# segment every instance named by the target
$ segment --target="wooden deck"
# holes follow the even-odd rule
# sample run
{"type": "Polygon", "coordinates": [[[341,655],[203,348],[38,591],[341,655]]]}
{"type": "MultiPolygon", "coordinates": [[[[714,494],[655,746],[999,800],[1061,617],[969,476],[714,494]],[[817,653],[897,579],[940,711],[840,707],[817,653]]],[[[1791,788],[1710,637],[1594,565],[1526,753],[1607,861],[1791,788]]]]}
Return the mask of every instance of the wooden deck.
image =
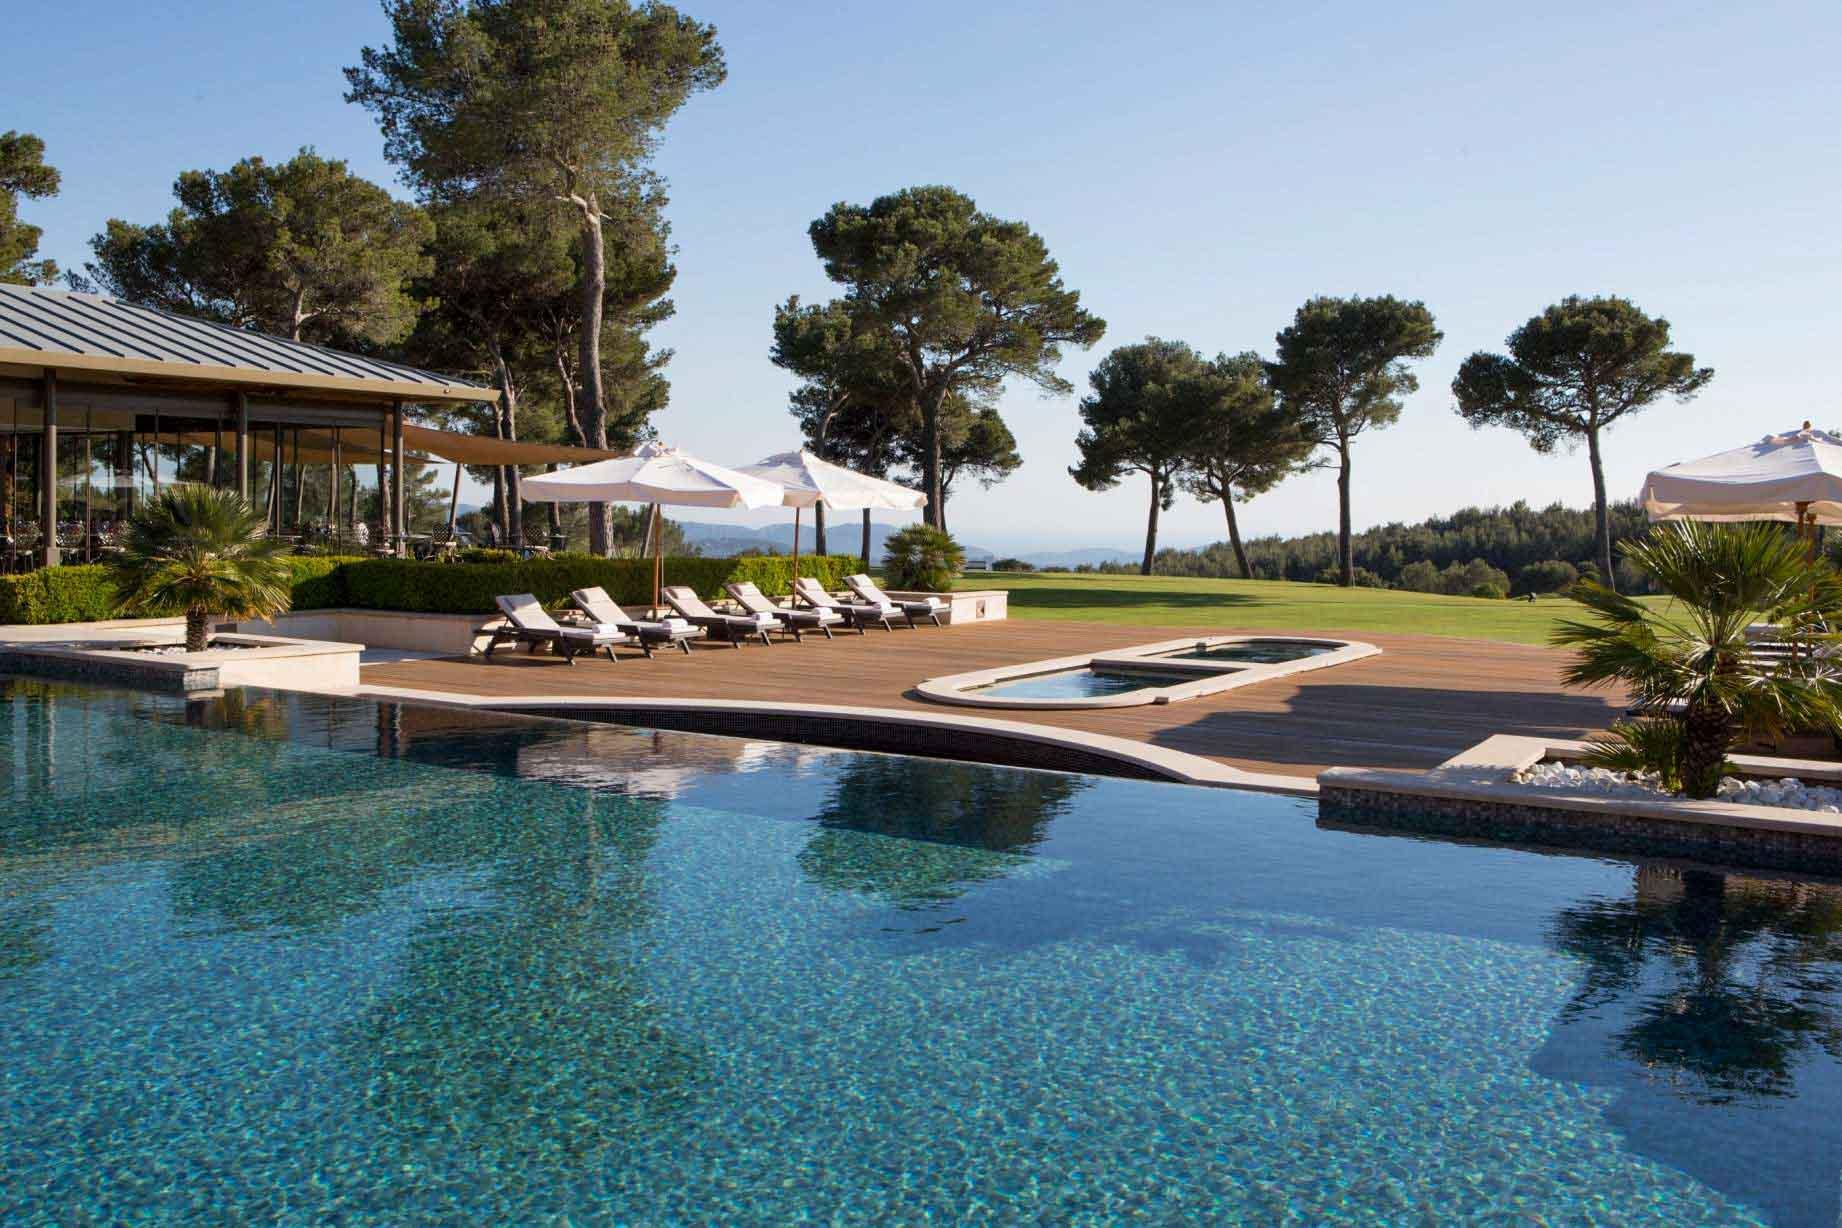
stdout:
{"type": "MultiPolygon", "coordinates": [[[[1496,732],[1573,738],[1604,727],[1619,711],[1614,697],[1563,691],[1558,683],[1562,655],[1547,648],[1454,638],[1349,633],[1384,649],[1379,656],[1177,704],[1069,712],[991,712],[1003,718],[1124,737],[1265,772],[1312,777],[1329,765],[1426,769],[1496,732]]],[[[1064,622],[1007,621],[780,643],[768,648],[699,647],[692,655],[624,656],[619,664],[581,659],[572,666],[550,656],[503,651],[488,662],[479,658],[386,662],[363,668],[363,683],[476,696],[580,695],[779,700],[979,714],[979,708],[946,708],[917,698],[911,688],[924,678],[1194,635],[1233,634],[1234,628],[1128,626],[1064,622]]]]}

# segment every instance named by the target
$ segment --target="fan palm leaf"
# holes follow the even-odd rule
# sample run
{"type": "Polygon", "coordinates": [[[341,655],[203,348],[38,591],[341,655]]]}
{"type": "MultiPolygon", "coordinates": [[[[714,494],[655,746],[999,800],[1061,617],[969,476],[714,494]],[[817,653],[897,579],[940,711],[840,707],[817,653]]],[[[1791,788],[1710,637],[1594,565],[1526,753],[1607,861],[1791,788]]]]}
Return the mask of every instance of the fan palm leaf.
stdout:
{"type": "Polygon", "coordinates": [[[1570,686],[1622,685],[1647,711],[1671,713],[1683,729],[1682,780],[1693,796],[1710,796],[1718,783],[1719,767],[1736,729],[1752,737],[1771,738],[1797,728],[1837,728],[1842,722],[1842,675],[1823,649],[1835,641],[1830,626],[1842,606],[1842,583],[1828,564],[1809,558],[1805,546],[1772,524],[1726,525],[1684,522],[1658,526],[1642,539],[1623,544],[1624,555],[1648,573],[1667,599],[1661,603],[1640,602],[1587,580],[1569,592],[1588,617],[1561,621],[1551,641],[1575,652],[1562,677],[1570,686]],[[1791,650],[1787,656],[1758,653],[1748,638],[1748,628],[1762,622],[1774,623],[1791,650]]]}
{"type": "Polygon", "coordinates": [[[266,618],[287,609],[291,599],[291,573],[283,557],[284,545],[266,535],[264,520],[241,496],[192,483],[170,487],[133,517],[112,568],[123,612],[136,615],[185,615],[188,650],[204,649],[211,617],[266,618]]]}

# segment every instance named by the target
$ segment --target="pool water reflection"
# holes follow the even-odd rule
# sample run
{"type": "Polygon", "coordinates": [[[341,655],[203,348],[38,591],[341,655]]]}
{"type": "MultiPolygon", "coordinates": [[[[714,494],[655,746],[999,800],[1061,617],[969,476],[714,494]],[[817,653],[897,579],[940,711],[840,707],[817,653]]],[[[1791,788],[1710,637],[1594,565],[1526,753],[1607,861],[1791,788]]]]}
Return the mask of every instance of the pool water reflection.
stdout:
{"type": "Polygon", "coordinates": [[[0,1071],[0,1220],[745,1222],[922,1220],[1373,1222],[1380,1220],[1834,1224],[1842,1152],[1842,893],[1834,885],[1333,830],[1298,800],[731,740],[249,692],[194,703],[16,682],[0,694],[0,1071]]]}

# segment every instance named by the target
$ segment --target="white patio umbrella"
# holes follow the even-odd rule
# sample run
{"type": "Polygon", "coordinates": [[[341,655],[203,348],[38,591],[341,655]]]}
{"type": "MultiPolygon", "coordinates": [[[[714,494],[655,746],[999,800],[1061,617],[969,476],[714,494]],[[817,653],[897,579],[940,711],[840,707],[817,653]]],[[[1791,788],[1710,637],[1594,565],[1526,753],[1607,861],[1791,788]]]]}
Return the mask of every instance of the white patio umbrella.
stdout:
{"type": "Polygon", "coordinates": [[[1686,519],[1725,522],[1771,520],[1797,523],[1800,534],[1818,524],[1842,524],[1842,438],[1813,428],[1806,422],[1800,430],[1767,436],[1753,444],[1650,472],[1643,485],[1639,500],[1651,521],[1686,519]]]}
{"type": "Polygon", "coordinates": [[[796,582],[798,574],[800,518],[803,508],[822,506],[830,510],[916,510],[925,504],[926,496],[922,492],[882,479],[865,475],[823,459],[804,449],[770,456],[755,464],[740,468],[742,473],[778,484],[785,491],[783,505],[795,508],[791,572],[796,582]]]}
{"type": "Polygon", "coordinates": [[[653,540],[655,589],[653,606],[657,607],[662,580],[662,535],[659,531],[661,505],[756,509],[782,505],[785,492],[777,484],[716,464],[663,445],[648,442],[629,455],[524,479],[522,494],[529,501],[583,503],[610,502],[644,502],[654,506],[649,530],[653,540]]]}

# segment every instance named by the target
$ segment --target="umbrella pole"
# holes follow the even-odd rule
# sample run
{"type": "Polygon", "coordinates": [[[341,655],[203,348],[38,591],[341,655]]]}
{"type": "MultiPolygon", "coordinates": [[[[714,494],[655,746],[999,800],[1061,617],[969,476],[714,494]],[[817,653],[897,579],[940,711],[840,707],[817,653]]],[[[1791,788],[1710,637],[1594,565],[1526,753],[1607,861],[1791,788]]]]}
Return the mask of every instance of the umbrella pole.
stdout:
{"type": "Polygon", "coordinates": [[[797,582],[799,574],[800,527],[801,509],[796,505],[791,561],[791,577],[789,593],[789,605],[793,604],[793,594],[797,589],[797,582]]]}
{"type": "Polygon", "coordinates": [[[656,617],[661,605],[662,575],[662,533],[661,504],[653,503],[650,527],[654,560],[654,578],[653,611],[656,617]]]}

